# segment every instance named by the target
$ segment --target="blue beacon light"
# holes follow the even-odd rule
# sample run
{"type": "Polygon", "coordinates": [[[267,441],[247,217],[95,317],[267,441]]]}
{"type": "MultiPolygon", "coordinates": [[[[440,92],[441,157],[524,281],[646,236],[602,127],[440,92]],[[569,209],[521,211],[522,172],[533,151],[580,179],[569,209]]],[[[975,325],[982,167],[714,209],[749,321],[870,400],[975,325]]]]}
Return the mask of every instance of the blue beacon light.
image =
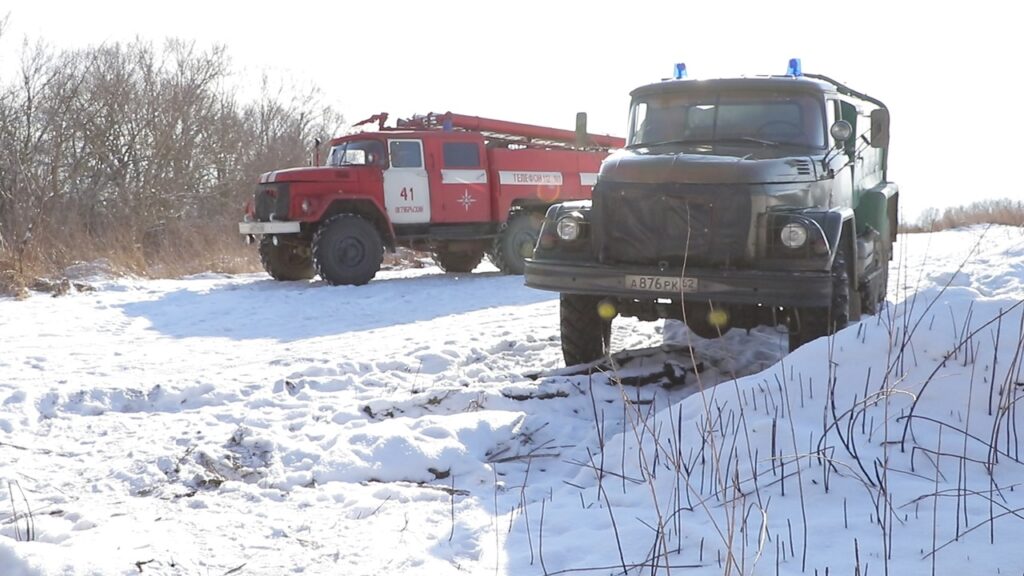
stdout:
{"type": "Polygon", "coordinates": [[[687,78],[687,72],[685,63],[676,63],[674,66],[674,73],[673,75],[674,79],[683,79],[687,78]]]}
{"type": "Polygon", "coordinates": [[[798,58],[791,58],[789,61],[786,75],[791,76],[798,77],[802,76],[802,71],[801,60],[798,58]]]}

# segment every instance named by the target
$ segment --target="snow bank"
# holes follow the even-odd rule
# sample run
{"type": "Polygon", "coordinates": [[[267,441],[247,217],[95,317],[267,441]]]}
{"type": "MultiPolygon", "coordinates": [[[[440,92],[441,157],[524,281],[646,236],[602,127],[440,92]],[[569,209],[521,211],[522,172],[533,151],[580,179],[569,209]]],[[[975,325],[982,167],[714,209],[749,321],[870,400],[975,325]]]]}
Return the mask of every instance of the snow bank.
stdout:
{"type": "MultiPolygon", "coordinates": [[[[940,573],[1016,573],[1024,569],[1018,551],[1024,520],[1024,456],[1016,430],[1023,422],[1015,406],[1024,394],[1024,293],[1018,230],[969,230],[911,240],[937,241],[943,266],[908,265],[897,291],[917,282],[917,292],[830,339],[810,343],[762,373],[724,383],[673,405],[628,403],[625,418],[612,423],[596,417],[594,427],[615,430],[590,443],[586,457],[563,486],[517,515],[517,528],[510,540],[529,550],[538,549],[541,510],[551,519],[543,528],[547,571],[603,567],[625,569],[631,566],[704,567],[707,574],[733,573],[927,573],[937,564],[940,573]],[[958,271],[948,256],[964,258],[964,246],[973,250],[966,265],[958,271]],[[588,543],[600,533],[608,545],[595,548],[588,543]],[[584,534],[570,526],[588,526],[584,534]]],[[[514,563],[513,573],[539,564],[539,553],[529,562],[514,563]]]]}

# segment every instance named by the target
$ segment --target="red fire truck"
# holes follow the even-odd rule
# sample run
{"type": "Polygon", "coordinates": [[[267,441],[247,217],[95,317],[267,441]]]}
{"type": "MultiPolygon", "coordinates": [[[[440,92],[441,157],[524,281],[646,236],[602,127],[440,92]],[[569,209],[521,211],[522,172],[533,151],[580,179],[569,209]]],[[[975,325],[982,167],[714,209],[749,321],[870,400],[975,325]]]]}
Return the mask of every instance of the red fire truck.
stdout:
{"type": "Polygon", "coordinates": [[[398,245],[431,252],[438,265],[447,272],[470,272],[486,253],[504,273],[522,274],[524,259],[532,253],[544,214],[551,204],[590,197],[600,163],[611,148],[621,147],[625,142],[617,137],[586,134],[586,115],[579,114],[575,131],[449,113],[429,114],[396,121],[395,127],[386,127],[387,114],[378,114],[356,125],[377,123],[377,130],[339,137],[330,141],[330,151],[323,166],[277,170],[262,174],[239,230],[249,241],[257,240],[263,268],[276,280],[306,280],[317,274],[331,285],[361,285],[373,278],[381,264],[384,250],[394,251],[398,245]]]}

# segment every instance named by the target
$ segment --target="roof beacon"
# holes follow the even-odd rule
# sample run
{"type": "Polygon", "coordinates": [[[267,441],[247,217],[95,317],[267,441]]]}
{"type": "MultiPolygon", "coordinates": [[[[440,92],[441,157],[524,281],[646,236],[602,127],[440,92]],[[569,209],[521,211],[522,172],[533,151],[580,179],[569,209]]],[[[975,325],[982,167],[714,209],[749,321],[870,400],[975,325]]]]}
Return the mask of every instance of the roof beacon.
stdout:
{"type": "Polygon", "coordinates": [[[791,76],[798,77],[802,76],[802,71],[801,60],[798,58],[791,58],[789,61],[787,70],[786,75],[791,76]]]}
{"type": "Polygon", "coordinates": [[[674,66],[674,79],[683,79],[687,78],[687,72],[685,63],[676,63],[674,66]]]}

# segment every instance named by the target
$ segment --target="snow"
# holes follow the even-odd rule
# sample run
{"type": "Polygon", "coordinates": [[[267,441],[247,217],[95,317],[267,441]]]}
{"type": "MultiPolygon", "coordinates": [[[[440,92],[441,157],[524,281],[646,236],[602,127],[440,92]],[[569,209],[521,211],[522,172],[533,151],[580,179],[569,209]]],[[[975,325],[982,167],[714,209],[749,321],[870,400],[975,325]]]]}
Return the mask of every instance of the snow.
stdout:
{"type": "Polygon", "coordinates": [[[259,275],[201,275],[178,280],[151,281],[84,272],[97,291],[0,301],[0,575],[70,574],[608,574],[680,571],[697,574],[946,574],[1024,574],[1019,542],[1024,534],[1024,469],[1016,402],[1024,393],[1024,231],[993,226],[900,237],[892,269],[889,302],[881,313],[786,356],[785,335],[774,329],[734,330],[717,340],[702,341],[678,326],[617,320],[612,345],[619,350],[614,368],[589,375],[560,363],[557,295],[525,288],[520,277],[501,276],[484,264],[473,275],[445,275],[436,268],[385,271],[366,287],[330,287],[318,282],[278,283],[259,275]]]}

